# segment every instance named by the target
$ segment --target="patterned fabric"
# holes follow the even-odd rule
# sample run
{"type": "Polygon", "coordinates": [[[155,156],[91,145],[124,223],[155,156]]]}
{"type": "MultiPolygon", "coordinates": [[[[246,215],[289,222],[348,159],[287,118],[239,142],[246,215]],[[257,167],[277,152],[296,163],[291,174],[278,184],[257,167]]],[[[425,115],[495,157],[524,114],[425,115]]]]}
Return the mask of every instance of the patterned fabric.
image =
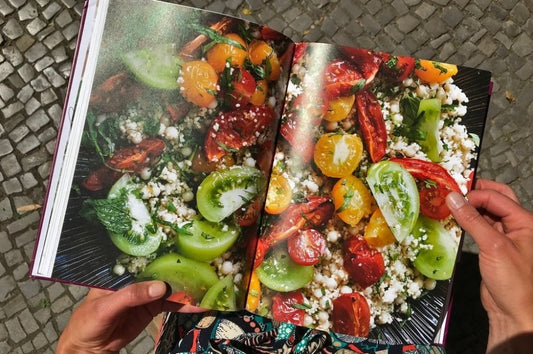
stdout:
{"type": "Polygon", "coordinates": [[[355,337],[335,334],[284,323],[278,324],[266,318],[243,311],[239,312],[223,313],[213,311],[204,313],[194,314],[172,313],[166,315],[161,337],[154,353],[160,354],[197,353],[220,353],[239,354],[262,353],[294,353],[298,354],[329,353],[347,354],[352,353],[401,354],[445,354],[444,347],[434,346],[409,344],[403,345],[389,345],[355,337]]]}

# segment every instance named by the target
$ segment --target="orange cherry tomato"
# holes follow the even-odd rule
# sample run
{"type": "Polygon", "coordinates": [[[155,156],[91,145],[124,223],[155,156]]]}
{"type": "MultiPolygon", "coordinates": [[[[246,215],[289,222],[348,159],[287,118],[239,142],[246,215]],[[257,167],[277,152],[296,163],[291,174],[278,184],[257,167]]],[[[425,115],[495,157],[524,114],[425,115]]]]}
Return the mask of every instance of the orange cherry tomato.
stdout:
{"type": "Polygon", "coordinates": [[[325,176],[340,178],[350,175],[358,167],[361,160],[363,148],[362,140],[357,135],[351,134],[328,133],[321,136],[315,145],[314,154],[314,159],[315,163],[325,176]]]}
{"type": "Polygon", "coordinates": [[[333,332],[342,333],[358,337],[364,337],[368,336],[370,328],[370,309],[365,297],[358,293],[351,293],[347,294],[343,294],[332,301],[333,308],[332,313],[332,320],[333,332]]]}
{"type": "Polygon", "coordinates": [[[216,92],[218,79],[218,75],[212,66],[208,63],[204,61],[189,61],[191,62],[186,62],[182,65],[181,74],[179,81],[180,89],[181,93],[186,100],[198,106],[211,108],[216,106],[216,92]]]}
{"type": "Polygon", "coordinates": [[[457,73],[458,69],[456,65],[427,60],[419,60],[415,69],[415,74],[418,78],[424,82],[429,83],[441,83],[445,81],[457,73]]]}
{"type": "Polygon", "coordinates": [[[254,312],[253,311],[257,310],[260,301],[261,295],[261,285],[258,277],[255,271],[252,271],[251,275],[246,304],[246,310],[254,312]]]}
{"type": "Polygon", "coordinates": [[[328,110],[324,118],[326,120],[332,122],[337,122],[342,120],[346,118],[350,112],[355,101],[355,95],[351,95],[349,96],[345,96],[337,98],[333,100],[330,100],[328,110]]]}
{"type": "Polygon", "coordinates": [[[273,81],[278,79],[280,75],[281,71],[279,60],[273,48],[264,41],[260,40],[256,40],[251,42],[248,49],[249,55],[250,60],[253,64],[262,66],[265,71],[265,78],[270,81],[273,81]]]}
{"type": "Polygon", "coordinates": [[[265,211],[270,214],[279,214],[285,211],[290,204],[292,196],[292,189],[290,185],[288,180],[283,176],[274,174],[271,178],[267,194],[265,206],[265,211]]]}
{"type": "Polygon", "coordinates": [[[380,209],[378,207],[372,215],[367,225],[364,233],[364,237],[368,244],[373,247],[382,247],[394,243],[396,239],[392,233],[380,209]]]}
{"type": "Polygon", "coordinates": [[[233,66],[242,67],[242,66],[247,55],[246,44],[240,36],[234,33],[229,33],[224,37],[230,40],[240,44],[241,47],[225,42],[218,43],[206,52],[206,60],[218,73],[222,72],[226,66],[228,59],[230,59],[230,65],[233,66]]]}
{"type": "Polygon", "coordinates": [[[337,181],[333,188],[331,193],[336,211],[339,218],[349,225],[354,226],[358,224],[363,217],[366,217],[371,214],[372,210],[373,199],[370,192],[360,179],[352,175],[349,175],[337,181]]]}
{"type": "Polygon", "coordinates": [[[256,83],[256,87],[254,92],[250,98],[249,102],[254,105],[262,105],[265,103],[268,92],[268,84],[266,80],[257,80],[256,83]]]}

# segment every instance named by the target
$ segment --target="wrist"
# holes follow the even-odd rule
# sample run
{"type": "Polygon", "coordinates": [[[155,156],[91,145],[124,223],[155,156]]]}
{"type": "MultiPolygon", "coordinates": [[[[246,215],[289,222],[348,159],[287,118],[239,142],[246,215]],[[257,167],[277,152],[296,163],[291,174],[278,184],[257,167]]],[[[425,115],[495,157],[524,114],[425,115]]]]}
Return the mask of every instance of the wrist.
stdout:
{"type": "Polygon", "coordinates": [[[517,318],[502,314],[493,315],[489,316],[489,334],[487,348],[487,353],[529,353],[530,348],[533,347],[533,317],[527,315],[517,318]],[[527,348],[528,351],[523,351],[527,348]]]}

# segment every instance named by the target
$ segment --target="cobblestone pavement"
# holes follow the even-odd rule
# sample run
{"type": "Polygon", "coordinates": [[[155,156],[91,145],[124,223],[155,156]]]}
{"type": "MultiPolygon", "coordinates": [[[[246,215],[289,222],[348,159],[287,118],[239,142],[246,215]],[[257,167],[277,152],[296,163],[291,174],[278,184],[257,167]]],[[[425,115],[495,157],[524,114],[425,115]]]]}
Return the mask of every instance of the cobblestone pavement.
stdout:
{"type": "MultiPolygon", "coordinates": [[[[528,208],[533,207],[533,147],[531,119],[533,115],[533,0],[359,0],[318,0],[295,2],[284,0],[265,1],[251,0],[209,1],[183,1],[185,4],[235,15],[271,26],[298,40],[328,42],[358,46],[482,68],[493,72],[494,88],[482,149],[480,164],[481,176],[510,184],[528,208]]],[[[0,253],[0,353],[52,353],[59,335],[73,309],[86,293],[86,288],[29,279],[27,275],[40,213],[39,209],[21,211],[21,207],[41,204],[43,199],[79,26],[82,2],[74,0],[0,0],[0,253]]],[[[151,338],[145,332],[123,352],[149,353],[153,345],[151,338]]],[[[467,243],[465,250],[475,252],[475,248],[467,243]]]]}

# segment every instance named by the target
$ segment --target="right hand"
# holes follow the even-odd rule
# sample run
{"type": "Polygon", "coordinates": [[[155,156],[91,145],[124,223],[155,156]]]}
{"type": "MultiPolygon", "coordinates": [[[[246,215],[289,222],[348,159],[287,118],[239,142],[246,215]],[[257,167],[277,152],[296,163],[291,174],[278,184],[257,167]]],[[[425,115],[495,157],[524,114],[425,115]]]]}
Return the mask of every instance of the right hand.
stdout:
{"type": "Polygon", "coordinates": [[[467,196],[468,200],[458,193],[452,191],[447,198],[447,204],[456,220],[465,231],[472,236],[479,248],[479,265],[482,279],[481,288],[481,300],[489,318],[489,331],[488,352],[496,349],[500,352],[507,350],[517,353],[517,348],[508,346],[515,336],[525,335],[530,343],[533,339],[533,213],[523,208],[519,203],[517,196],[509,186],[488,180],[481,179],[476,182],[475,187],[467,196]]]}

